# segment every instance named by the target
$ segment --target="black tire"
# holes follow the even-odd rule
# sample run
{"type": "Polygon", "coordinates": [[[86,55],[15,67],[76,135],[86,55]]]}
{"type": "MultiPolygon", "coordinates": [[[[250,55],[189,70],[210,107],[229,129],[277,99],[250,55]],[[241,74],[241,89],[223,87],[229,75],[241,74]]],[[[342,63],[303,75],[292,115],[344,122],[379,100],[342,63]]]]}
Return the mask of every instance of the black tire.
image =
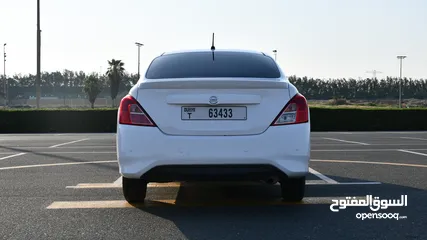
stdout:
{"type": "Polygon", "coordinates": [[[284,201],[291,202],[298,202],[302,200],[304,198],[306,181],[306,177],[303,177],[299,178],[292,178],[284,179],[280,181],[282,198],[284,201]]]}
{"type": "Polygon", "coordinates": [[[125,198],[129,203],[133,203],[144,202],[146,196],[147,188],[147,182],[141,179],[132,179],[123,177],[122,180],[122,186],[123,194],[125,198]]]}

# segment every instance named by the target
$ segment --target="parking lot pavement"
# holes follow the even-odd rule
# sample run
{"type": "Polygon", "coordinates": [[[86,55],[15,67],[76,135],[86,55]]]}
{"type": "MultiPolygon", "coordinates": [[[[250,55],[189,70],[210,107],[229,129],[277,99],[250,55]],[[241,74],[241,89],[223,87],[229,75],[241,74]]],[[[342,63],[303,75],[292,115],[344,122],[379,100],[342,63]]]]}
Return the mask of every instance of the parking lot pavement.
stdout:
{"type": "Polygon", "coordinates": [[[279,186],[250,183],[186,183],[150,184],[147,195],[148,199],[144,205],[131,205],[125,202],[121,190],[121,179],[118,172],[114,134],[0,134],[0,237],[4,239],[285,239],[427,239],[426,227],[427,205],[427,132],[359,132],[325,133],[313,132],[310,173],[307,179],[306,198],[300,203],[286,204],[280,201],[279,186]],[[407,196],[407,206],[392,206],[375,212],[368,206],[344,206],[337,212],[332,212],[333,200],[345,200],[345,196],[365,200],[368,194],[381,200],[399,200],[403,194],[407,196]],[[365,217],[370,213],[387,213],[398,219],[358,219],[359,215],[365,217]]]}

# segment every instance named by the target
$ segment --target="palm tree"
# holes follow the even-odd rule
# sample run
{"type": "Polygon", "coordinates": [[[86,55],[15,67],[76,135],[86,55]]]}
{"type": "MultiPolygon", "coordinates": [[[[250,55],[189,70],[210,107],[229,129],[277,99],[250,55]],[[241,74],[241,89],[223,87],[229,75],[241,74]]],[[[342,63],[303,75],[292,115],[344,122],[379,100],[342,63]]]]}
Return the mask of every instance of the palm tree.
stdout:
{"type": "Polygon", "coordinates": [[[108,60],[109,67],[106,73],[110,81],[110,86],[112,102],[112,107],[114,107],[114,102],[119,90],[119,86],[121,81],[124,74],[124,63],[120,60],[111,59],[113,60],[109,61],[108,60]]]}

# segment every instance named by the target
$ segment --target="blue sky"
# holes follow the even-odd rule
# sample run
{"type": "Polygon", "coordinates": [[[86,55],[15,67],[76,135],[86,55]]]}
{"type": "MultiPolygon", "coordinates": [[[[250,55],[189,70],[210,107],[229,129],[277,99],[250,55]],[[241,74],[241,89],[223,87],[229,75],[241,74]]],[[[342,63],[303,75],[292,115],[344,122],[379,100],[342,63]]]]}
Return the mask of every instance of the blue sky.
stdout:
{"type": "MultiPolygon", "coordinates": [[[[114,58],[124,61],[126,70],[137,74],[137,47],[133,44],[137,41],[146,45],[141,48],[141,72],[145,69],[153,58],[166,51],[210,47],[212,31],[216,34],[216,48],[232,48],[258,50],[272,54],[273,48],[278,50],[278,62],[287,74],[323,78],[346,77],[369,77],[368,70],[382,71],[377,76],[399,76],[399,63],[395,55],[403,54],[408,56],[403,65],[403,76],[415,78],[427,78],[427,0],[421,0],[221,0],[123,0],[119,1],[103,0],[41,0],[42,60],[41,67],[42,71],[53,71],[67,69],[78,71],[93,72],[105,71],[108,65],[107,60],[114,58]]],[[[6,49],[7,55],[6,70],[8,75],[18,73],[27,74],[36,72],[36,0],[3,0],[0,5],[0,44],[7,43],[6,49]]]]}

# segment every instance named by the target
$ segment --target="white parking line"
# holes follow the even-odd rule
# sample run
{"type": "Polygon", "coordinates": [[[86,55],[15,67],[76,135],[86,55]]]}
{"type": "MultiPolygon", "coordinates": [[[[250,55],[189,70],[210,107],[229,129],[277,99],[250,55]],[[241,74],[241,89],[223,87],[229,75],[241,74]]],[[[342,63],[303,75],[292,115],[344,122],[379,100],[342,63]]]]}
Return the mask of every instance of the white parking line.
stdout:
{"type": "Polygon", "coordinates": [[[66,188],[81,189],[89,189],[106,188],[120,188],[123,186],[119,185],[110,183],[82,183],[75,186],[66,186],[66,188]]]}
{"type": "Polygon", "coordinates": [[[27,153],[19,153],[12,155],[0,158],[0,160],[4,160],[14,157],[25,155],[27,153]]]}
{"type": "MultiPolygon", "coordinates": [[[[362,132],[356,131],[358,132],[352,132],[350,133],[362,135],[384,134],[426,134],[427,132],[427,131],[418,131],[414,132],[402,131],[370,131],[366,132],[360,131],[362,132]]],[[[313,135],[321,135],[325,134],[330,135],[336,134],[338,132],[312,132],[313,135]]]]}
{"type": "MultiPolygon", "coordinates": [[[[388,152],[392,151],[396,151],[396,149],[311,149],[312,152],[371,152],[380,151],[378,152],[384,151],[388,152]]],[[[427,149],[405,149],[408,150],[413,150],[417,151],[421,150],[422,151],[427,150],[427,149]]]]}
{"type": "MultiPolygon", "coordinates": [[[[54,148],[61,149],[84,149],[91,148],[89,149],[102,148],[116,148],[116,145],[91,145],[87,146],[72,146],[60,147],[56,147],[54,148]]],[[[19,146],[20,149],[44,149],[51,148],[54,146],[19,146]]],[[[413,143],[412,145],[414,145],[413,143]]]]}
{"type": "Polygon", "coordinates": [[[338,182],[322,174],[311,168],[309,168],[309,172],[321,179],[327,182],[327,183],[334,184],[338,184],[338,182]]]}
{"type": "Polygon", "coordinates": [[[423,153],[422,153],[411,151],[400,149],[396,151],[398,151],[408,153],[415,154],[416,155],[427,156],[427,154],[423,153]]]}
{"type": "MultiPolygon", "coordinates": [[[[426,143],[395,143],[391,144],[385,143],[380,143],[376,144],[363,144],[361,145],[379,146],[400,146],[404,145],[405,146],[426,146],[426,143]]],[[[349,146],[349,144],[321,144],[313,143],[310,145],[315,146],[349,146]]]]}
{"type": "Polygon", "coordinates": [[[95,161],[81,162],[63,163],[44,164],[32,165],[15,166],[9,167],[4,167],[0,168],[0,170],[19,169],[26,168],[45,167],[56,166],[75,165],[89,164],[100,163],[110,163],[117,162],[117,160],[110,160],[108,161],[95,161]]]}
{"type": "Polygon", "coordinates": [[[351,141],[344,140],[340,139],[332,138],[324,138],[324,139],[336,141],[348,143],[350,143],[364,145],[369,145],[371,144],[366,143],[351,141]]]}
{"type": "Polygon", "coordinates": [[[120,177],[112,184],[117,185],[121,186],[122,184],[122,176],[120,177]]]}
{"type": "Polygon", "coordinates": [[[403,166],[414,167],[427,168],[427,165],[415,164],[396,163],[388,162],[371,162],[365,161],[347,160],[330,160],[314,159],[309,160],[315,162],[320,162],[339,163],[348,163],[365,164],[382,165],[386,165],[403,166]]]}
{"type": "MultiPolygon", "coordinates": [[[[102,208],[106,209],[110,208],[132,208],[141,207],[160,206],[164,206],[164,204],[184,206],[197,206],[220,205],[224,205],[235,204],[239,206],[249,204],[275,205],[314,204],[326,204],[330,205],[335,200],[346,200],[346,198],[341,196],[335,196],[337,197],[330,196],[332,197],[306,197],[300,202],[284,202],[277,199],[269,200],[233,200],[229,201],[228,199],[223,201],[194,202],[190,202],[186,203],[181,200],[178,204],[176,199],[171,199],[147,200],[143,203],[137,204],[131,204],[124,200],[112,200],[90,201],[56,201],[49,205],[46,209],[79,209],[102,208]]],[[[366,199],[366,196],[356,196],[355,199],[360,200],[366,199]]]]}
{"type": "Polygon", "coordinates": [[[339,182],[340,185],[375,185],[382,184],[381,182],[339,182]]]}
{"type": "Polygon", "coordinates": [[[422,138],[408,137],[399,137],[403,139],[419,140],[427,141],[427,139],[426,138],[422,138]]]}
{"type": "Polygon", "coordinates": [[[82,139],[69,142],[64,143],[51,146],[48,148],[54,148],[60,146],[66,145],[79,142],[89,140],[89,138],[84,138],[86,139],[82,139]]]}
{"type": "Polygon", "coordinates": [[[118,152],[109,152],[103,151],[101,152],[37,152],[35,153],[46,154],[115,154],[118,152]]]}
{"type": "MultiPolygon", "coordinates": [[[[33,153],[40,154],[116,154],[116,152],[109,152],[105,151],[97,152],[57,152],[51,151],[53,152],[48,151],[50,152],[35,152],[33,153]]],[[[20,153],[16,151],[14,152],[0,152],[0,155],[8,155],[20,153]]],[[[416,149],[414,150],[418,150],[420,149],[416,149]]],[[[426,148],[425,150],[427,150],[426,148]]]]}
{"type": "MultiPolygon", "coordinates": [[[[88,189],[107,188],[122,188],[122,184],[120,183],[81,183],[75,186],[66,186],[66,188],[79,189],[88,189]]],[[[178,182],[172,182],[170,183],[150,183],[146,186],[149,188],[153,188],[170,187],[179,187],[182,185],[178,182]]]]}
{"type": "Polygon", "coordinates": [[[22,139],[0,139],[0,141],[20,141],[24,139],[22,139]]]}

